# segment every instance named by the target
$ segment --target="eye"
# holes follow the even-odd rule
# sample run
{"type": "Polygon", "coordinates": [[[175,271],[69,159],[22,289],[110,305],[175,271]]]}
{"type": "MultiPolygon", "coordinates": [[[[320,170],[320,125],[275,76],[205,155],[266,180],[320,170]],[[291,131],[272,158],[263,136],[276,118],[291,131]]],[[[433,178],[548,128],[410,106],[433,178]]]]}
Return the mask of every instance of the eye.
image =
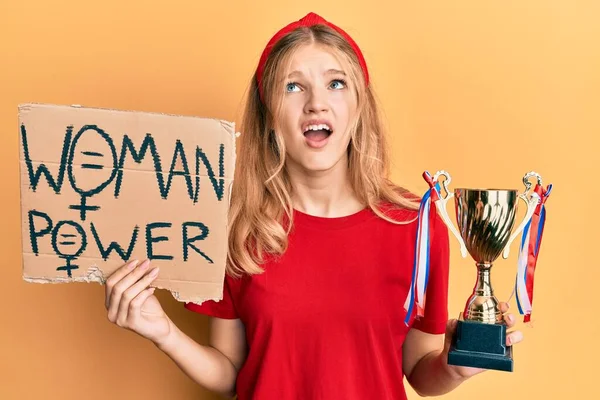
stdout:
{"type": "Polygon", "coordinates": [[[286,84],[286,92],[292,92],[300,90],[298,84],[294,82],[291,82],[286,84]]]}
{"type": "Polygon", "coordinates": [[[342,89],[346,87],[346,81],[342,79],[336,79],[331,82],[330,87],[333,89],[342,89]]]}

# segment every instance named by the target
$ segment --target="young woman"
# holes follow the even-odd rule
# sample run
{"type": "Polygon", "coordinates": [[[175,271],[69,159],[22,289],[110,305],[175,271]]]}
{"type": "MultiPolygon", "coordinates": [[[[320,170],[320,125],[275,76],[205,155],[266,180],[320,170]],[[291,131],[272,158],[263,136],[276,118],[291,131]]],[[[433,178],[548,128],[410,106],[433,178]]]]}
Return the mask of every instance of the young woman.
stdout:
{"type": "MultiPolygon", "coordinates": [[[[455,320],[447,321],[448,232],[440,218],[433,223],[427,301],[424,315],[416,318],[414,310],[408,317],[404,304],[412,281],[418,198],[388,180],[390,158],[366,64],[356,43],[341,29],[312,13],[280,30],[266,46],[251,85],[243,125],[230,211],[228,264],[222,301],[185,305],[188,309],[211,316],[211,338],[208,347],[197,344],[177,328],[165,314],[149,286],[158,274],[148,262],[126,264],[106,281],[106,304],[110,321],[150,339],[196,382],[211,390],[243,399],[406,399],[403,377],[421,395],[441,395],[482,370],[448,365],[446,361],[455,320]]],[[[508,346],[522,340],[521,332],[508,334],[508,346]]],[[[505,318],[510,328],[514,325],[514,317],[508,313],[505,318]]]]}

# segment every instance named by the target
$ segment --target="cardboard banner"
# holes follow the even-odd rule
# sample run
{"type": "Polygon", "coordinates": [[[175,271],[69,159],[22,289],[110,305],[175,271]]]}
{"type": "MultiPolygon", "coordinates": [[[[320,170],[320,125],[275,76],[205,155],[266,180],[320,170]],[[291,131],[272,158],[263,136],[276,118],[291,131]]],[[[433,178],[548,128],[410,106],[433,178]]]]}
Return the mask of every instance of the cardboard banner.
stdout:
{"type": "Polygon", "coordinates": [[[227,219],[235,162],[235,132],[233,123],[215,119],[54,105],[26,104],[19,107],[23,280],[36,283],[83,282],[104,282],[107,277],[128,260],[149,258],[154,266],[160,266],[160,274],[152,286],[170,290],[177,300],[200,303],[208,299],[221,300],[222,296],[227,248],[227,219]]]}

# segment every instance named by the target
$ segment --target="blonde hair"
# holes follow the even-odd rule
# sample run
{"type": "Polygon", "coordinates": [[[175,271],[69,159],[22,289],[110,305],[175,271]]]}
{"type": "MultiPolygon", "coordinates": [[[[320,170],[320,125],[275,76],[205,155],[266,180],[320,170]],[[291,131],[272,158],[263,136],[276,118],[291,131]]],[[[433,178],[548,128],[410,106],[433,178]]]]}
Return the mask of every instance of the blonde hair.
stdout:
{"type": "Polygon", "coordinates": [[[358,107],[355,120],[351,127],[351,140],[348,149],[348,163],[350,183],[358,199],[380,217],[392,223],[407,223],[412,221],[397,221],[389,217],[380,206],[380,202],[387,202],[399,209],[418,210],[418,198],[389,180],[390,158],[387,140],[372,88],[365,85],[365,79],[355,54],[348,42],[334,30],[324,25],[315,25],[294,30],[275,44],[266,63],[262,80],[264,99],[260,98],[256,76],[252,80],[242,120],[240,141],[229,212],[227,272],[230,276],[238,277],[244,274],[258,274],[265,271],[260,265],[265,262],[267,255],[279,256],[286,251],[288,244],[288,235],[293,225],[292,186],[285,167],[285,144],[281,134],[272,130],[282,104],[285,83],[283,77],[295,51],[303,45],[316,44],[331,50],[348,69],[348,75],[357,92],[358,107]],[[283,224],[284,214],[290,223],[283,224]]]}

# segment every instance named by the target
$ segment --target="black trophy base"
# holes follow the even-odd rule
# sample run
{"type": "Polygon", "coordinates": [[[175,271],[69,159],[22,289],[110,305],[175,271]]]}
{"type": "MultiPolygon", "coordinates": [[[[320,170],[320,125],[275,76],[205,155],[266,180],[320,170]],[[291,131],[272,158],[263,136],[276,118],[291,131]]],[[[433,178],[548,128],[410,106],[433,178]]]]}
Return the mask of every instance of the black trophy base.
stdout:
{"type": "Polygon", "coordinates": [[[506,346],[506,324],[488,324],[464,320],[461,313],[448,356],[448,364],[453,365],[512,372],[513,370],[513,361],[512,346],[506,346]]]}

